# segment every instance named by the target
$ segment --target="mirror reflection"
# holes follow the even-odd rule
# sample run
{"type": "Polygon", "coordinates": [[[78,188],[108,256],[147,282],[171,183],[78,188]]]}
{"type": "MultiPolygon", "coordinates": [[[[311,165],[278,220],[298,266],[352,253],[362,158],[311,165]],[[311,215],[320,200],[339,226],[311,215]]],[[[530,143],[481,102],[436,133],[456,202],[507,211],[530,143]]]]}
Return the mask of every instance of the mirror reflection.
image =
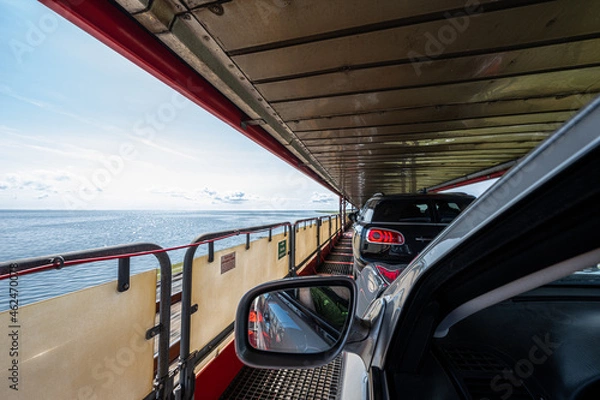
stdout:
{"type": "Polygon", "coordinates": [[[319,353],[331,349],[340,338],[349,320],[348,314],[350,295],[350,291],[347,287],[325,286],[301,288],[270,292],[260,295],[252,303],[249,311],[248,322],[248,339],[251,346],[259,350],[286,353],[319,353]]]}

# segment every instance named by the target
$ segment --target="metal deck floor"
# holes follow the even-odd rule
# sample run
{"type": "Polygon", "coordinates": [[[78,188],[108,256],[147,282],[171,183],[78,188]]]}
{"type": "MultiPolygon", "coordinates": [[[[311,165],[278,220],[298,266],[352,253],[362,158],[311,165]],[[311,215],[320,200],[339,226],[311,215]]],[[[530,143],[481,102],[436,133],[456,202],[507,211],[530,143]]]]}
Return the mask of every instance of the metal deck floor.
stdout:
{"type": "Polygon", "coordinates": [[[342,235],[342,236],[320,266],[316,269],[319,274],[352,275],[353,260],[352,251],[352,238],[351,233],[347,232],[342,235]]]}
{"type": "MultiPolygon", "coordinates": [[[[220,398],[222,400],[236,399],[255,400],[339,400],[339,381],[343,367],[341,355],[333,361],[323,367],[306,369],[283,369],[279,370],[257,369],[244,366],[220,398]]],[[[352,267],[351,235],[345,232],[325,260],[317,269],[318,274],[329,274],[352,275],[352,267]]]]}
{"type": "Polygon", "coordinates": [[[339,400],[338,390],[342,367],[341,356],[338,356],[334,361],[322,367],[309,369],[282,369],[278,370],[243,368],[220,399],[275,400],[293,400],[304,399],[327,400],[339,400]]]}

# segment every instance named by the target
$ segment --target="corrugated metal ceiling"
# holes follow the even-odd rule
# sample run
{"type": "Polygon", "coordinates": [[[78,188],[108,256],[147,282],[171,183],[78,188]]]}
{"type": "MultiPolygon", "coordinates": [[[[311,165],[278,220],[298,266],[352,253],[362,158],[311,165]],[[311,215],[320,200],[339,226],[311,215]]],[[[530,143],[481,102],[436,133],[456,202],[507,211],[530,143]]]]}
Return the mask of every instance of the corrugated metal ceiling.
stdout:
{"type": "Polygon", "coordinates": [[[253,119],[332,185],[358,205],[375,192],[412,192],[521,158],[600,92],[600,2],[593,0],[516,1],[512,0],[241,0],[219,1],[182,0],[117,0],[123,8],[253,119]]]}

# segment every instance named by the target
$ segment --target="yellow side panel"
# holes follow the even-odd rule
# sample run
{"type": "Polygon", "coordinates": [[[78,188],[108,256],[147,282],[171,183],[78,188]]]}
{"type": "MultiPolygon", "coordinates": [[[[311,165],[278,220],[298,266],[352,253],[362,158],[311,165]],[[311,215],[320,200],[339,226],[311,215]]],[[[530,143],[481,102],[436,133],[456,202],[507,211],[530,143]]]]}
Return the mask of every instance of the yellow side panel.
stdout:
{"type": "MultiPolygon", "coordinates": [[[[329,232],[330,227],[330,223],[328,219],[324,219],[321,226],[320,231],[321,244],[325,243],[330,237],[330,230],[329,232]]],[[[332,226],[331,234],[335,233],[334,232],[334,230],[332,226]]]]}
{"type": "Polygon", "coordinates": [[[305,228],[301,226],[296,233],[296,264],[299,264],[313,252],[316,250],[317,245],[317,241],[316,237],[317,233],[317,227],[316,223],[305,228]]]}
{"type": "MultiPolygon", "coordinates": [[[[192,304],[198,304],[198,311],[191,315],[191,349],[196,350],[201,348],[230,325],[234,320],[237,307],[240,299],[246,291],[261,283],[282,278],[288,273],[288,255],[278,259],[278,241],[287,240],[290,236],[274,235],[271,242],[264,238],[252,242],[249,250],[245,250],[245,244],[228,249],[216,252],[214,262],[208,263],[207,256],[199,257],[194,260],[192,285],[192,304]],[[227,256],[235,252],[235,268],[221,274],[221,264],[223,255],[227,256]]],[[[289,253],[289,244],[286,243],[286,248],[289,253]]]]}
{"type": "Polygon", "coordinates": [[[0,399],[88,400],[97,399],[141,399],[152,391],[153,371],[153,341],[145,341],[145,331],[154,326],[157,272],[154,270],[131,276],[129,291],[117,293],[116,282],[112,282],[22,307],[18,310],[16,325],[9,310],[0,314],[0,323],[4,331],[0,337],[0,364],[3,378],[0,387],[0,399]],[[18,371],[8,371],[16,358],[18,371]],[[19,353],[16,357],[11,356],[10,348],[19,353]],[[18,380],[18,391],[10,387],[18,380]]]}

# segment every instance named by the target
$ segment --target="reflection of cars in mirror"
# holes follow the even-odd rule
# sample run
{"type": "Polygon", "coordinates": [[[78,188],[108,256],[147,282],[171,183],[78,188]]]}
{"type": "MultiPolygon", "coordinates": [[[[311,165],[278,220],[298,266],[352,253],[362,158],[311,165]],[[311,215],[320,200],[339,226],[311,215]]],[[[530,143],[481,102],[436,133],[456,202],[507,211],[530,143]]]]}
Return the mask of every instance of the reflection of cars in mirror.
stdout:
{"type": "Polygon", "coordinates": [[[265,351],[299,353],[317,353],[326,351],[333,347],[339,340],[349,322],[350,303],[352,299],[349,289],[344,286],[324,286],[304,287],[263,293],[254,298],[249,308],[247,323],[247,337],[249,345],[255,349],[265,351]]]}
{"type": "MultiPolygon", "coordinates": [[[[256,349],[271,351],[284,351],[304,353],[309,352],[318,352],[328,348],[339,338],[339,333],[334,330],[323,321],[312,313],[288,292],[274,292],[265,294],[257,298],[257,303],[263,306],[257,310],[258,315],[268,313],[270,317],[260,320],[256,326],[255,333],[249,337],[250,343],[255,344],[256,349]]],[[[250,311],[249,323],[252,321],[253,311],[250,311]]]]}

